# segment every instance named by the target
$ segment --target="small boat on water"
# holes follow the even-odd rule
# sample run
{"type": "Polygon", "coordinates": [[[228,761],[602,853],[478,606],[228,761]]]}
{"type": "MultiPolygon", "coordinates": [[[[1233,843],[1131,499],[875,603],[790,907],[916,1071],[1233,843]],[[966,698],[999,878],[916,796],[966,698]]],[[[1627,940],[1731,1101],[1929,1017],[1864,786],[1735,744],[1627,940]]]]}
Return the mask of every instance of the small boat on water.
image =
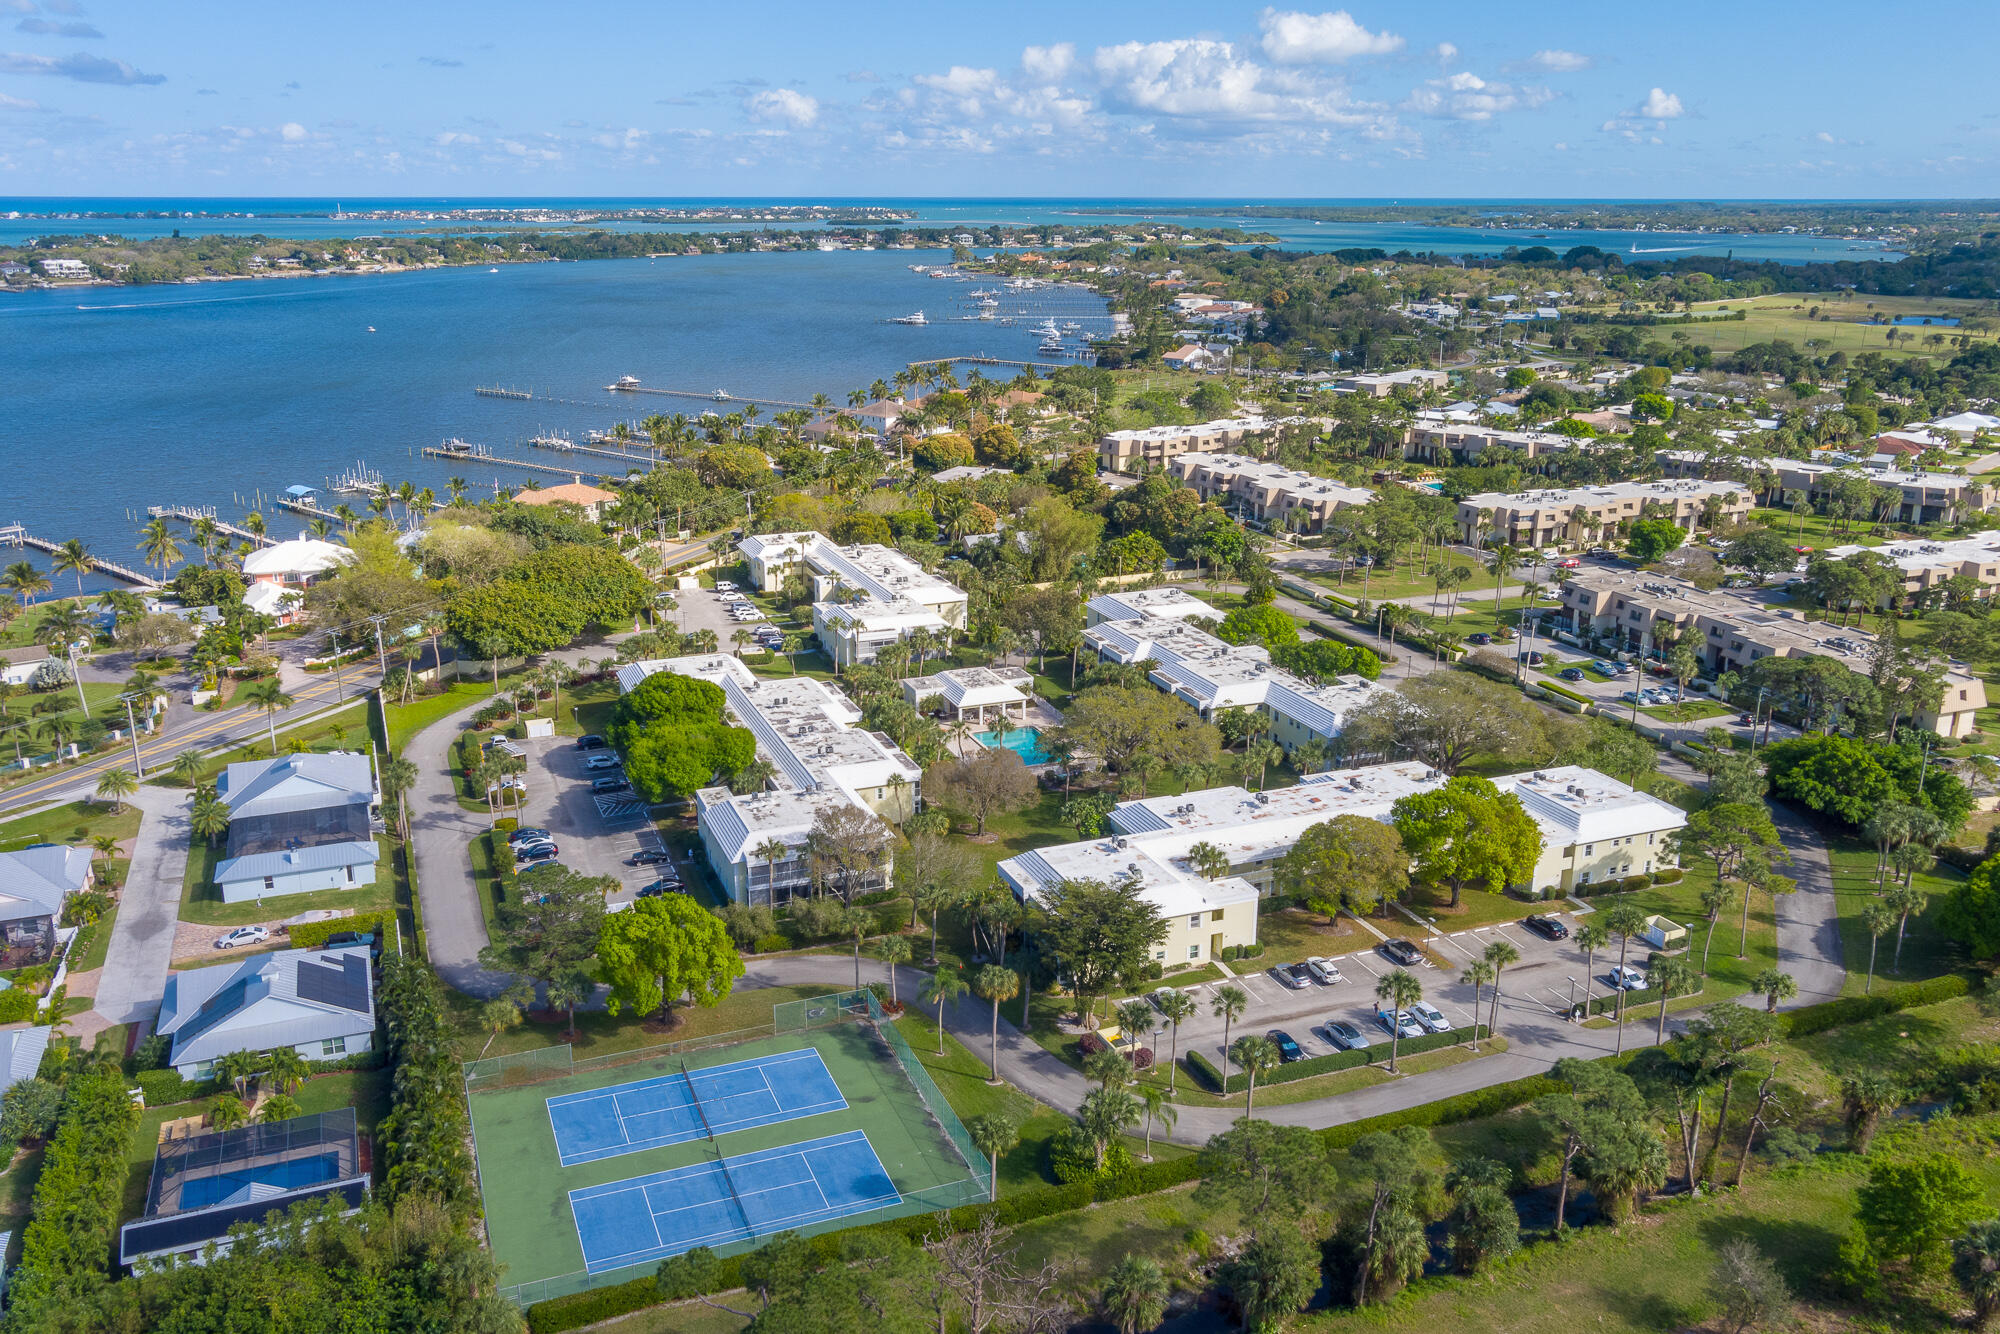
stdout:
{"type": "Polygon", "coordinates": [[[611,385],[606,386],[607,391],[630,391],[637,390],[642,383],[638,377],[630,375],[624,375],[611,385]]]}
{"type": "Polygon", "coordinates": [[[500,272],[497,267],[489,267],[487,272],[490,274],[496,274],[500,272]]]}
{"type": "Polygon", "coordinates": [[[918,310],[906,316],[893,318],[889,322],[901,325],[921,326],[930,323],[922,310],[918,310]]]}
{"type": "Polygon", "coordinates": [[[366,331],[371,333],[376,332],[376,327],[371,325],[367,327],[366,331]]]}
{"type": "Polygon", "coordinates": [[[726,402],[731,400],[731,394],[720,388],[716,388],[711,395],[712,401],[726,402]]]}

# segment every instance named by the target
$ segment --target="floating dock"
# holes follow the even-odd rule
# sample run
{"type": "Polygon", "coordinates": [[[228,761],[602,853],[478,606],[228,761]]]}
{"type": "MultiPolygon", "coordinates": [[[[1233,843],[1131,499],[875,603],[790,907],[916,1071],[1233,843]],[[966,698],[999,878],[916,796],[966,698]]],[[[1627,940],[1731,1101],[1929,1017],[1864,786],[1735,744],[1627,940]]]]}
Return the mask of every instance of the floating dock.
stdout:
{"type": "Polygon", "coordinates": [[[531,401],[535,396],[529,391],[493,386],[481,386],[474,389],[476,396],[523,401],[531,401]]]}
{"type": "Polygon", "coordinates": [[[580,445],[561,436],[544,435],[531,438],[528,443],[533,447],[564,453],[576,453],[636,463],[649,467],[658,460],[655,454],[615,450],[587,445],[580,445]]]}
{"type": "MultiPolygon", "coordinates": [[[[163,586],[158,580],[132,569],[90,554],[88,560],[92,569],[148,590],[158,590],[163,586]]],[[[16,548],[27,547],[49,553],[60,552],[63,544],[29,534],[21,524],[16,523],[0,529],[0,544],[16,548]]]]}
{"type": "MultiPolygon", "coordinates": [[[[967,364],[1053,371],[1076,365],[1074,361],[1056,363],[1035,361],[1008,360],[980,355],[931,358],[907,363],[911,369],[929,366],[967,364]]],[[[1081,356],[1094,355],[1093,349],[1084,348],[1074,355],[1081,356]]]]}

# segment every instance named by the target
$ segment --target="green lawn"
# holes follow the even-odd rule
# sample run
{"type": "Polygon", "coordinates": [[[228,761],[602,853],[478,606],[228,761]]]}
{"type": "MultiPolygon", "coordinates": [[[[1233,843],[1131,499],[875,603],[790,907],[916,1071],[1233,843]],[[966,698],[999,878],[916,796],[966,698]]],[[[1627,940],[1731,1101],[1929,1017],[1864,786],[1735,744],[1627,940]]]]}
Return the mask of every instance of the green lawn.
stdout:
{"type": "Polygon", "coordinates": [[[187,863],[179,916],[182,921],[218,926],[233,926],[291,917],[310,910],[341,909],[370,912],[394,906],[396,894],[395,871],[391,863],[391,839],[377,838],[378,858],[375,883],[369,885],[313,891],[235,903],[224,903],[213,880],[214,868],[226,856],[226,845],[211,847],[206,839],[193,839],[187,863]]]}
{"type": "MultiPolygon", "coordinates": [[[[1880,891],[1874,880],[1875,853],[1873,847],[1858,840],[1829,835],[1828,841],[1845,958],[1849,973],[1846,994],[1860,994],[1865,988],[1871,940],[1860,921],[1866,907],[1880,891]]],[[[1876,976],[1898,982],[1936,975],[1959,965],[1960,959],[1950,941],[1930,926],[1936,898],[1964,880],[1962,872],[1940,863],[1929,871],[1916,874],[1912,883],[1927,895],[1927,907],[1911,918],[1902,952],[1900,973],[1894,969],[1895,932],[1882,937],[1876,964],[1876,976]]]]}
{"type": "MultiPolygon", "coordinates": [[[[1923,341],[1927,335],[1942,334],[1948,339],[1969,331],[1960,328],[1908,326],[1898,332],[1916,335],[1911,341],[1891,344],[1887,337],[1890,326],[1866,323],[1872,316],[1985,314],[1985,303],[1949,299],[1833,293],[1827,295],[1790,293],[1694,304],[1693,314],[1746,311],[1747,319],[1714,321],[1640,330],[1646,337],[1663,339],[1673,332],[1686,332],[1692,341],[1708,346],[1718,355],[1740,351],[1749,345],[1781,339],[1804,351],[1809,341],[1818,341],[1811,353],[1822,357],[1835,350],[1852,355],[1865,350],[1900,357],[1951,357],[1957,353],[1948,343],[1934,350],[1923,341]],[[1821,318],[1808,317],[1816,307],[1821,318]]],[[[1773,394],[1775,402],[1790,402],[1790,394],[1773,394]]],[[[1973,335],[1983,341],[1991,335],[1973,335]]]]}
{"type": "MultiPolygon", "coordinates": [[[[1900,530],[1892,530],[1891,537],[1884,537],[1871,531],[1867,524],[1857,521],[1839,521],[1817,513],[1795,515],[1788,509],[1761,507],[1752,510],[1750,519],[1779,533],[1797,545],[1806,545],[1820,550],[1843,545],[1879,546],[1900,536],[1900,530]]],[[[1784,578],[1775,578],[1764,587],[1775,596],[1783,582],[1784,578]]]]}
{"type": "Polygon", "coordinates": [[[1690,697],[1678,703],[1655,706],[1643,706],[1637,711],[1658,721],[1674,722],[1691,722],[1732,715],[1738,712],[1713,700],[1690,697]]]}
{"type": "MultiPolygon", "coordinates": [[[[286,753],[295,741],[302,742],[307,750],[319,753],[368,747],[370,743],[368,714],[370,706],[365,699],[357,699],[354,703],[306,726],[279,731],[279,753],[286,753]]],[[[206,759],[196,779],[196,785],[214,784],[227,765],[271,758],[271,746],[267,736],[206,759]]],[[[151,773],[149,781],[162,786],[185,787],[185,783],[162,766],[151,773]]]]}
{"type": "Polygon", "coordinates": [[[136,836],[140,821],[140,810],[128,803],[115,814],[110,805],[87,801],[77,801],[0,823],[0,851],[12,851],[39,842],[87,843],[93,836],[109,835],[125,843],[136,836]]]}
{"type": "Polygon", "coordinates": [[[400,755],[414,735],[433,723],[469,705],[491,698],[494,692],[490,678],[453,680],[441,693],[418,696],[406,705],[390,702],[385,709],[386,729],[390,752],[400,755]]]}
{"type": "Polygon", "coordinates": [[[85,951],[71,963],[74,972],[86,972],[103,967],[117,919],[119,904],[114,902],[110,910],[94,924],[85,951]]]}
{"type": "Polygon", "coordinates": [[[81,603],[87,611],[96,600],[96,595],[60,597],[61,582],[74,578],[68,575],[50,575],[57,585],[56,595],[34,603],[23,609],[10,620],[0,624],[0,648],[15,648],[33,645],[37,631],[50,610],[66,603],[81,603]]]}

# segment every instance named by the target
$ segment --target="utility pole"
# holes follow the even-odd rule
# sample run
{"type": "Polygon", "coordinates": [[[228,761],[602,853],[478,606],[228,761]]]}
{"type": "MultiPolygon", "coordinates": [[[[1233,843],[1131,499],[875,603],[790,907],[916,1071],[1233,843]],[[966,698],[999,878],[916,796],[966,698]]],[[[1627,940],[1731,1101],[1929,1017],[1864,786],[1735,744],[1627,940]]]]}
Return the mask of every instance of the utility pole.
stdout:
{"type": "Polygon", "coordinates": [[[387,618],[381,614],[370,618],[374,630],[378,652],[378,671],[386,681],[386,652],[383,641],[382,630],[383,625],[387,618]]]}
{"type": "Polygon", "coordinates": [[[333,669],[336,680],[337,701],[345,701],[344,682],[341,672],[341,659],[342,653],[337,631],[329,631],[329,637],[333,646],[333,669]]]}
{"type": "Polygon", "coordinates": [[[124,703],[128,718],[128,727],[131,737],[136,777],[143,780],[145,776],[138,739],[133,709],[134,700],[143,697],[140,692],[124,692],[119,698],[124,703]]]}

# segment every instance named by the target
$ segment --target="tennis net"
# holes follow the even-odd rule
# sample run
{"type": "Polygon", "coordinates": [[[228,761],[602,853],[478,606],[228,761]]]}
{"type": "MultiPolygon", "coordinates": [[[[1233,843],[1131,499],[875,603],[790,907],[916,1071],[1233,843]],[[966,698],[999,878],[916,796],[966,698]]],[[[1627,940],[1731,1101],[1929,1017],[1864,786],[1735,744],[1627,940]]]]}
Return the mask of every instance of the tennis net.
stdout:
{"type": "Polygon", "coordinates": [[[721,1151],[690,1073],[686,1060],[681,1058],[681,1069],[691,1101],[695,1107],[707,1137],[716,1156],[717,1166],[735,1205],[747,1237],[753,1237],[757,1234],[748,1217],[747,1211],[735,1186],[725,1157],[721,1151]]]}

